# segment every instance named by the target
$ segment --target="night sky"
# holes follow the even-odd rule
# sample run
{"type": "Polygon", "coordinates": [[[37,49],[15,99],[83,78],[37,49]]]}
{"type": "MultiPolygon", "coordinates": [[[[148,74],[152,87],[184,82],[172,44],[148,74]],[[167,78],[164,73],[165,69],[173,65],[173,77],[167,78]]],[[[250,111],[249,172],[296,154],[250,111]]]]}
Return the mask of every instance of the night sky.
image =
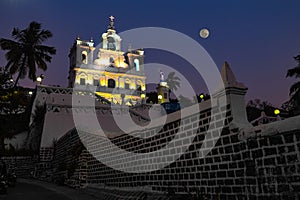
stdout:
{"type": "MultiPolygon", "coordinates": [[[[38,0],[0,0],[0,37],[9,38],[13,27],[25,28],[33,20],[42,23],[42,27],[51,31],[54,36],[46,44],[56,47],[58,53],[54,57],[46,72],[45,84],[66,86],[69,66],[68,58],[69,49],[78,35],[83,39],[93,38],[96,43],[100,42],[101,34],[106,31],[109,15],[116,16],[115,25],[118,33],[129,29],[148,26],[163,27],[179,31],[191,37],[200,43],[209,53],[220,69],[225,60],[229,62],[238,80],[244,83],[249,89],[246,100],[257,98],[268,101],[275,105],[279,105],[288,99],[288,93],[289,87],[296,79],[285,78],[287,69],[296,65],[292,57],[300,52],[300,10],[300,0],[244,1],[239,0],[233,1],[200,1],[141,1],[99,1],[38,0]],[[209,38],[203,39],[199,37],[199,32],[202,27],[207,27],[211,34],[209,38]]],[[[146,62],[162,62],[182,71],[187,77],[191,73],[182,66],[183,61],[175,61],[166,53],[160,53],[156,51],[146,51],[146,62]]],[[[3,51],[0,51],[0,65],[4,66],[6,62],[3,51]]],[[[197,80],[192,79],[199,93],[205,86],[201,85],[197,86],[197,80]]],[[[24,80],[20,84],[33,87],[32,81],[24,80]]]]}

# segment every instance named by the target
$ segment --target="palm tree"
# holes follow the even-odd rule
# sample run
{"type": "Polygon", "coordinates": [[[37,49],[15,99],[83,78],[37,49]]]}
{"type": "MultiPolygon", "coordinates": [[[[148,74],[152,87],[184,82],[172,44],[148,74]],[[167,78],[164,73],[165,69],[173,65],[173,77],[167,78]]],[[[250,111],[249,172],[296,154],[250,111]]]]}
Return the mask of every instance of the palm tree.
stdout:
{"type": "MultiPolygon", "coordinates": [[[[290,97],[290,101],[289,101],[296,113],[299,112],[300,112],[300,81],[299,81],[295,83],[290,87],[290,93],[289,91],[290,97]]],[[[296,59],[297,65],[297,66],[288,70],[286,76],[287,77],[291,77],[300,78],[300,54],[294,57],[295,61],[296,59]]]]}
{"type": "Polygon", "coordinates": [[[5,68],[8,69],[11,75],[18,73],[18,75],[15,81],[14,87],[16,86],[20,78],[23,79],[28,75],[28,78],[34,81],[36,80],[36,74],[37,68],[44,70],[47,70],[47,66],[46,62],[50,63],[52,58],[51,55],[54,55],[56,53],[56,49],[54,47],[50,47],[42,44],[47,40],[52,37],[52,33],[48,30],[41,29],[41,24],[33,21],[29,25],[26,29],[21,30],[18,28],[14,28],[12,32],[12,37],[15,39],[13,40],[1,38],[0,41],[0,47],[4,50],[9,51],[5,54],[7,61],[5,68]]]}
{"type": "MultiPolygon", "coordinates": [[[[171,95],[173,91],[179,90],[177,89],[180,88],[180,78],[177,76],[175,76],[175,72],[170,72],[172,73],[169,73],[167,78],[166,81],[168,83],[169,89],[169,97],[171,101],[171,95]]],[[[173,92],[173,95],[172,96],[175,97],[175,99],[172,100],[175,100],[176,99],[176,94],[175,96],[173,92]]]]}
{"type": "Polygon", "coordinates": [[[169,87],[170,91],[176,90],[175,91],[180,87],[180,78],[177,76],[175,76],[175,72],[172,72],[168,74],[166,81],[169,87]]]}

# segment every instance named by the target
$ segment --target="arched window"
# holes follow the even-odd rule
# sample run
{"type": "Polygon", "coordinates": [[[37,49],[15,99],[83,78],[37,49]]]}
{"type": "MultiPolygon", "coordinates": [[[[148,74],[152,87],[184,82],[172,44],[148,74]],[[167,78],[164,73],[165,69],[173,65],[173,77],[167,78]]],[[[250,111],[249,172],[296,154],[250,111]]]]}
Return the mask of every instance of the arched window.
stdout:
{"type": "Polygon", "coordinates": [[[115,88],[115,80],[113,79],[108,79],[108,88],[115,88]]]}
{"type": "Polygon", "coordinates": [[[114,63],[114,58],[112,57],[110,57],[109,60],[110,63],[114,63]]]}
{"type": "Polygon", "coordinates": [[[82,51],[81,59],[82,63],[87,64],[87,52],[86,51],[82,51]]]}
{"type": "Polygon", "coordinates": [[[140,71],[139,60],[138,59],[134,59],[134,66],[136,70],[136,71],[140,71]]]}
{"type": "Polygon", "coordinates": [[[131,80],[127,79],[125,81],[125,89],[130,89],[130,81],[131,80]]]}
{"type": "Polygon", "coordinates": [[[85,78],[80,78],[80,85],[85,85],[86,83],[85,82],[85,78]]]}
{"type": "Polygon", "coordinates": [[[107,49],[112,50],[116,50],[116,47],[114,38],[110,37],[108,37],[107,49]]]}

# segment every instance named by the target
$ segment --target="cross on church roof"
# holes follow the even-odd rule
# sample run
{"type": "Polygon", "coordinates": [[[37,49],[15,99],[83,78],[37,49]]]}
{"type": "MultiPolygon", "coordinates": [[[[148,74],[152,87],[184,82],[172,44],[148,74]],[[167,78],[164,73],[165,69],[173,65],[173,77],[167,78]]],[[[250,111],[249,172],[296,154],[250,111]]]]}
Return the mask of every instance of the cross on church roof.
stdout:
{"type": "Polygon", "coordinates": [[[115,17],[111,15],[109,18],[110,20],[109,24],[108,29],[114,30],[114,21],[115,17]]]}
{"type": "Polygon", "coordinates": [[[113,22],[115,18],[114,16],[110,16],[109,18],[111,22],[113,22]]]}

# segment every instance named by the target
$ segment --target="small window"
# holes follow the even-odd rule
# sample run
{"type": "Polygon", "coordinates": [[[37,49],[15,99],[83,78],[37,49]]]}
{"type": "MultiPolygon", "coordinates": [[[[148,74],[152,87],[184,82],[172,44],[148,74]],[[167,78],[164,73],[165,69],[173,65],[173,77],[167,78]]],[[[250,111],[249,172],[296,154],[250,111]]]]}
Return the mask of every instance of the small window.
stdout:
{"type": "Polygon", "coordinates": [[[134,59],[134,66],[136,70],[136,71],[140,71],[139,60],[138,59],[134,59]]]}
{"type": "Polygon", "coordinates": [[[85,85],[85,78],[80,78],[80,85],[85,85]]]}
{"type": "Polygon", "coordinates": [[[125,83],[125,89],[130,89],[130,84],[129,83],[125,83]]]}
{"type": "Polygon", "coordinates": [[[108,79],[108,88],[115,88],[115,80],[113,79],[108,79]]]}
{"type": "Polygon", "coordinates": [[[112,57],[110,57],[109,61],[110,63],[114,63],[114,58],[112,57]]]}
{"type": "Polygon", "coordinates": [[[110,37],[108,38],[107,49],[112,50],[116,50],[116,46],[114,38],[110,37]]]}
{"type": "Polygon", "coordinates": [[[167,99],[168,98],[168,94],[166,93],[164,93],[164,99],[167,99]]]}
{"type": "Polygon", "coordinates": [[[82,63],[87,64],[87,53],[88,52],[84,51],[82,53],[81,59],[82,63]]]}
{"type": "Polygon", "coordinates": [[[99,86],[99,80],[98,79],[94,79],[93,84],[95,86],[99,86]]]}

